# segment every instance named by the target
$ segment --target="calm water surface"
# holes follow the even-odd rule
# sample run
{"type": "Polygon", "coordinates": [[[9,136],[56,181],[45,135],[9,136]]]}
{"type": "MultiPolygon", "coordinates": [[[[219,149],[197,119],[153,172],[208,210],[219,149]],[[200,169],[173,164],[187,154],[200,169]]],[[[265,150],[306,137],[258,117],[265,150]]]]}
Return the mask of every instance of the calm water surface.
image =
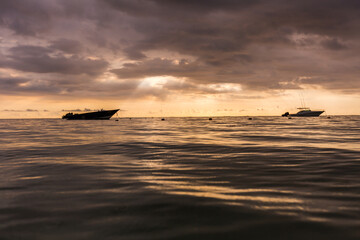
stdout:
{"type": "Polygon", "coordinates": [[[336,116],[329,119],[324,117],[318,118],[290,119],[278,117],[254,117],[252,121],[244,117],[218,117],[210,121],[206,118],[167,118],[165,122],[157,118],[121,119],[117,121],[69,121],[57,119],[9,120],[0,120],[0,239],[241,239],[360,239],[360,116],[336,116]]]}

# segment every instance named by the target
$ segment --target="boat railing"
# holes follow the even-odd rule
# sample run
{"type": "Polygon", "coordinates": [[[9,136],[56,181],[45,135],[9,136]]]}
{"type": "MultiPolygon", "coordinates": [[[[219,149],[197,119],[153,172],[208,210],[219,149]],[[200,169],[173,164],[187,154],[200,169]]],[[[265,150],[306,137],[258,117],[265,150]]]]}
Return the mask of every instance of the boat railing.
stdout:
{"type": "Polygon", "coordinates": [[[296,109],[299,109],[297,110],[308,111],[326,111],[322,109],[318,109],[312,110],[310,108],[306,107],[300,107],[296,109]]]}

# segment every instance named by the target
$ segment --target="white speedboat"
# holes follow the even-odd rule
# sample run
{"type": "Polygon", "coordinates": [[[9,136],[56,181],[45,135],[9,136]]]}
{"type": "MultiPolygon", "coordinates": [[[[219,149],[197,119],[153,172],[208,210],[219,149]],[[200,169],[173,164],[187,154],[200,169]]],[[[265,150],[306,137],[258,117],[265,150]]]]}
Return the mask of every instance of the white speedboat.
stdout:
{"type": "Polygon", "coordinates": [[[317,117],[321,115],[324,111],[325,110],[314,110],[316,111],[311,110],[308,108],[298,108],[300,111],[294,114],[291,114],[288,112],[285,113],[281,116],[286,117],[317,117]]]}

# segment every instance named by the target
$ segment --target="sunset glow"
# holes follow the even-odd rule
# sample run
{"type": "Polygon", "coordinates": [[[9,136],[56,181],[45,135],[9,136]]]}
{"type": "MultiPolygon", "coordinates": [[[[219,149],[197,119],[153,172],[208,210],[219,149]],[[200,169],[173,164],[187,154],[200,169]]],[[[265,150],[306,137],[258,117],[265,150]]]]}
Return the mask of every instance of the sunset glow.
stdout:
{"type": "Polygon", "coordinates": [[[21,1],[17,0],[0,2],[0,118],[59,118],[64,110],[81,109],[121,109],[119,115],[125,117],[186,116],[240,116],[255,115],[276,116],[301,106],[301,101],[305,101],[308,107],[322,109],[329,115],[360,115],[359,47],[358,20],[355,3],[344,4],[336,1],[314,3],[310,1],[291,3],[282,1],[271,4],[265,1],[247,2],[227,1],[223,3],[211,2],[204,5],[199,1],[192,2],[151,0],[141,1],[84,0],[75,2],[59,0],[41,0],[21,1]]]}

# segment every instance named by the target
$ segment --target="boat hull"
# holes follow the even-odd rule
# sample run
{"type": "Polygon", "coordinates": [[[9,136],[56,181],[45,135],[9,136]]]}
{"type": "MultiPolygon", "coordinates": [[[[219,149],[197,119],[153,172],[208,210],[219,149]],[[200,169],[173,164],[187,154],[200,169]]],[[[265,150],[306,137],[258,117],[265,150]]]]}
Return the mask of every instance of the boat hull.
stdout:
{"type": "Polygon", "coordinates": [[[117,109],[113,110],[103,110],[95,112],[91,112],[79,114],[71,114],[69,113],[63,116],[62,119],[73,120],[108,120],[120,109],[117,109]]]}
{"type": "Polygon", "coordinates": [[[294,114],[290,114],[289,116],[294,117],[317,117],[321,115],[324,111],[309,111],[307,112],[302,112],[294,114]]]}

